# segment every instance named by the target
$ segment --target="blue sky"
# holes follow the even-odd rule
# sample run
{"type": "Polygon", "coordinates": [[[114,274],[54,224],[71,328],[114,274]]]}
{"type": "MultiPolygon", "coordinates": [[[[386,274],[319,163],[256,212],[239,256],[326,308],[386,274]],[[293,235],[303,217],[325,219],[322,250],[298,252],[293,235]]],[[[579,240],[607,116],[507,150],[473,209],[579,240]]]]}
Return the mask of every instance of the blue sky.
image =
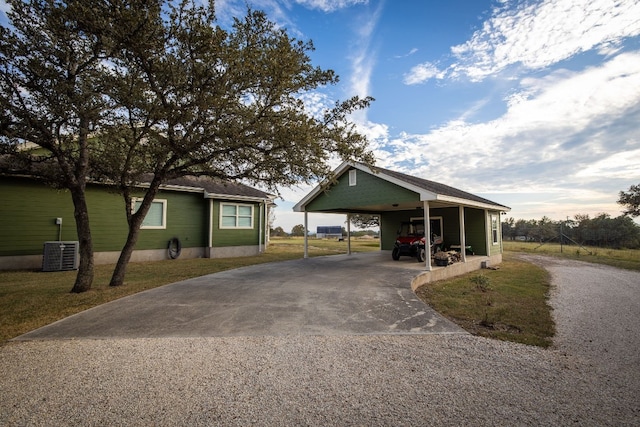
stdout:
{"type": "MultiPolygon", "coordinates": [[[[230,23],[232,16],[244,16],[247,4],[262,11],[298,39],[313,41],[317,50],[310,55],[315,65],[336,70],[341,83],[306,96],[308,107],[319,109],[354,95],[375,97],[372,107],[352,118],[367,136],[380,166],[451,185],[513,208],[508,217],[537,220],[545,215],[556,220],[580,214],[596,215],[601,212],[619,216],[618,192],[640,182],[640,0],[385,0],[219,0],[215,2],[220,23],[230,23]]],[[[303,221],[303,214],[292,212],[292,206],[312,189],[312,185],[281,190],[283,199],[278,200],[274,224],[287,231],[303,221]]],[[[309,215],[310,230],[319,225],[344,225],[344,216],[309,215]]]]}
{"type": "MultiPolygon", "coordinates": [[[[635,0],[438,1],[412,0],[249,0],[250,6],[260,9],[298,38],[313,40],[317,50],[311,56],[316,65],[335,70],[342,77],[339,85],[317,93],[313,99],[321,104],[355,95],[372,95],[376,100],[368,111],[352,117],[369,139],[378,160],[378,165],[457,187],[513,208],[509,215],[517,219],[539,219],[544,215],[556,220],[580,214],[619,216],[618,192],[640,182],[640,2],[635,0]]],[[[282,189],[284,200],[279,200],[274,224],[287,230],[303,221],[303,215],[290,210],[312,187],[282,189]]],[[[243,9],[246,0],[217,2],[221,20],[243,9]]],[[[343,216],[309,215],[309,227],[344,224],[343,216]]]]}

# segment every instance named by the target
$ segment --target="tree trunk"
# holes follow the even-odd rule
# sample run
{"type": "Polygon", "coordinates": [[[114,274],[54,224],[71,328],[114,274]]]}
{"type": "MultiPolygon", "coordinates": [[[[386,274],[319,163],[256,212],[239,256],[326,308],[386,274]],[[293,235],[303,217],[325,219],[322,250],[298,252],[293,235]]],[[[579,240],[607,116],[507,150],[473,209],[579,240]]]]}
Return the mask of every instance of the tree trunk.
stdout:
{"type": "Polygon", "coordinates": [[[140,227],[139,225],[137,226],[130,226],[126,242],[122,250],[111,278],[109,286],[119,286],[123,285],[127,266],[130,260],[138,238],[140,227]]]}
{"type": "Polygon", "coordinates": [[[125,208],[127,211],[128,224],[129,228],[127,239],[120,255],[112,276],[109,286],[119,286],[123,285],[127,266],[130,260],[137,241],[142,223],[150,208],[151,204],[157,193],[161,180],[156,176],[153,180],[149,188],[146,193],[141,205],[135,214],[131,214],[131,201],[127,193],[124,194],[125,208]]]}
{"type": "Polygon", "coordinates": [[[88,291],[91,287],[94,276],[94,264],[92,240],[88,211],[85,195],[83,189],[79,187],[70,188],[74,207],[74,214],[79,244],[79,249],[80,261],[75,283],[71,291],[73,293],[80,293],[88,291]]]}

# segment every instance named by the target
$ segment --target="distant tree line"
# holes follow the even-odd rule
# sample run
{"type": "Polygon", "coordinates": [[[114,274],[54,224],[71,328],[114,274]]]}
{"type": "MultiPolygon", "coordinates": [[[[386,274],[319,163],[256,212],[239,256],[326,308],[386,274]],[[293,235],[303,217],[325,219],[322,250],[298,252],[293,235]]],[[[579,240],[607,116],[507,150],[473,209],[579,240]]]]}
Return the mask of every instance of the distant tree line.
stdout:
{"type": "MultiPolygon", "coordinates": [[[[298,224],[293,227],[290,233],[288,233],[280,226],[270,229],[270,237],[299,237],[304,236],[305,229],[303,224],[298,224]]],[[[375,237],[379,235],[379,231],[369,230],[351,230],[351,237],[357,237],[370,236],[375,237]]],[[[345,227],[342,227],[342,235],[346,237],[347,233],[345,227]]],[[[317,234],[312,232],[308,236],[314,236],[317,234]]]]}
{"type": "Polygon", "coordinates": [[[630,216],[621,216],[613,218],[607,214],[603,213],[593,218],[588,215],[575,215],[573,219],[569,219],[562,221],[555,221],[545,216],[539,220],[527,220],[510,218],[502,223],[502,231],[504,240],[518,240],[544,242],[553,240],[567,244],[573,242],[589,246],[616,248],[626,248],[633,249],[640,248],[640,226],[634,222],[630,216]]]}

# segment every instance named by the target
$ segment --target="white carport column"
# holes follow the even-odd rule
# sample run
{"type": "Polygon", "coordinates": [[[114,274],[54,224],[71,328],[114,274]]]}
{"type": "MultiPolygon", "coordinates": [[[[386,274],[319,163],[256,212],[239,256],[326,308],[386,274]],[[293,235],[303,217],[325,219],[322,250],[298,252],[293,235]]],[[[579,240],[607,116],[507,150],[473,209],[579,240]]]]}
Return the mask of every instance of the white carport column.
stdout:
{"type": "Polygon", "coordinates": [[[485,237],[486,251],[486,255],[489,256],[490,255],[491,241],[491,225],[489,212],[490,211],[486,210],[484,211],[485,215],[485,237]]]}
{"type": "Polygon", "coordinates": [[[460,234],[461,256],[461,261],[466,264],[466,242],[465,238],[466,234],[465,228],[464,211],[464,206],[460,205],[459,208],[459,212],[460,234]]]}
{"type": "Polygon", "coordinates": [[[214,202],[213,198],[209,198],[209,225],[206,254],[207,258],[211,258],[212,247],[213,241],[213,235],[214,217],[213,219],[214,211],[214,202]]]}
{"type": "Polygon", "coordinates": [[[304,259],[308,258],[308,213],[305,209],[304,216],[304,259]]]}
{"type": "Polygon", "coordinates": [[[263,228],[263,206],[264,204],[260,203],[262,204],[259,204],[259,233],[259,245],[258,249],[259,253],[263,253],[263,240],[262,242],[264,229],[263,228]]]}
{"type": "Polygon", "coordinates": [[[347,254],[350,255],[351,255],[351,232],[350,228],[351,214],[349,213],[347,213],[347,228],[346,226],[347,234],[347,254]]]}
{"type": "Polygon", "coordinates": [[[423,209],[424,213],[425,237],[425,267],[427,271],[431,271],[431,231],[430,220],[429,203],[428,201],[424,201],[423,209]]]}

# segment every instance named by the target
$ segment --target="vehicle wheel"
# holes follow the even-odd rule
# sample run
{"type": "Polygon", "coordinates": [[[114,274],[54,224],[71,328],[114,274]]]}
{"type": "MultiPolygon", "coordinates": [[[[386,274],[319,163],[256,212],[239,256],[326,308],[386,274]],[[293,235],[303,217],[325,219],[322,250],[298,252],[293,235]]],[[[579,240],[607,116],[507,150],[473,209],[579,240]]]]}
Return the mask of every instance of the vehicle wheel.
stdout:
{"type": "Polygon", "coordinates": [[[398,261],[400,258],[400,249],[396,247],[394,247],[394,249],[392,251],[392,256],[393,260],[398,261]]]}
{"type": "Polygon", "coordinates": [[[420,248],[419,247],[417,254],[417,261],[421,263],[424,263],[426,260],[426,251],[424,247],[420,248]]]}

